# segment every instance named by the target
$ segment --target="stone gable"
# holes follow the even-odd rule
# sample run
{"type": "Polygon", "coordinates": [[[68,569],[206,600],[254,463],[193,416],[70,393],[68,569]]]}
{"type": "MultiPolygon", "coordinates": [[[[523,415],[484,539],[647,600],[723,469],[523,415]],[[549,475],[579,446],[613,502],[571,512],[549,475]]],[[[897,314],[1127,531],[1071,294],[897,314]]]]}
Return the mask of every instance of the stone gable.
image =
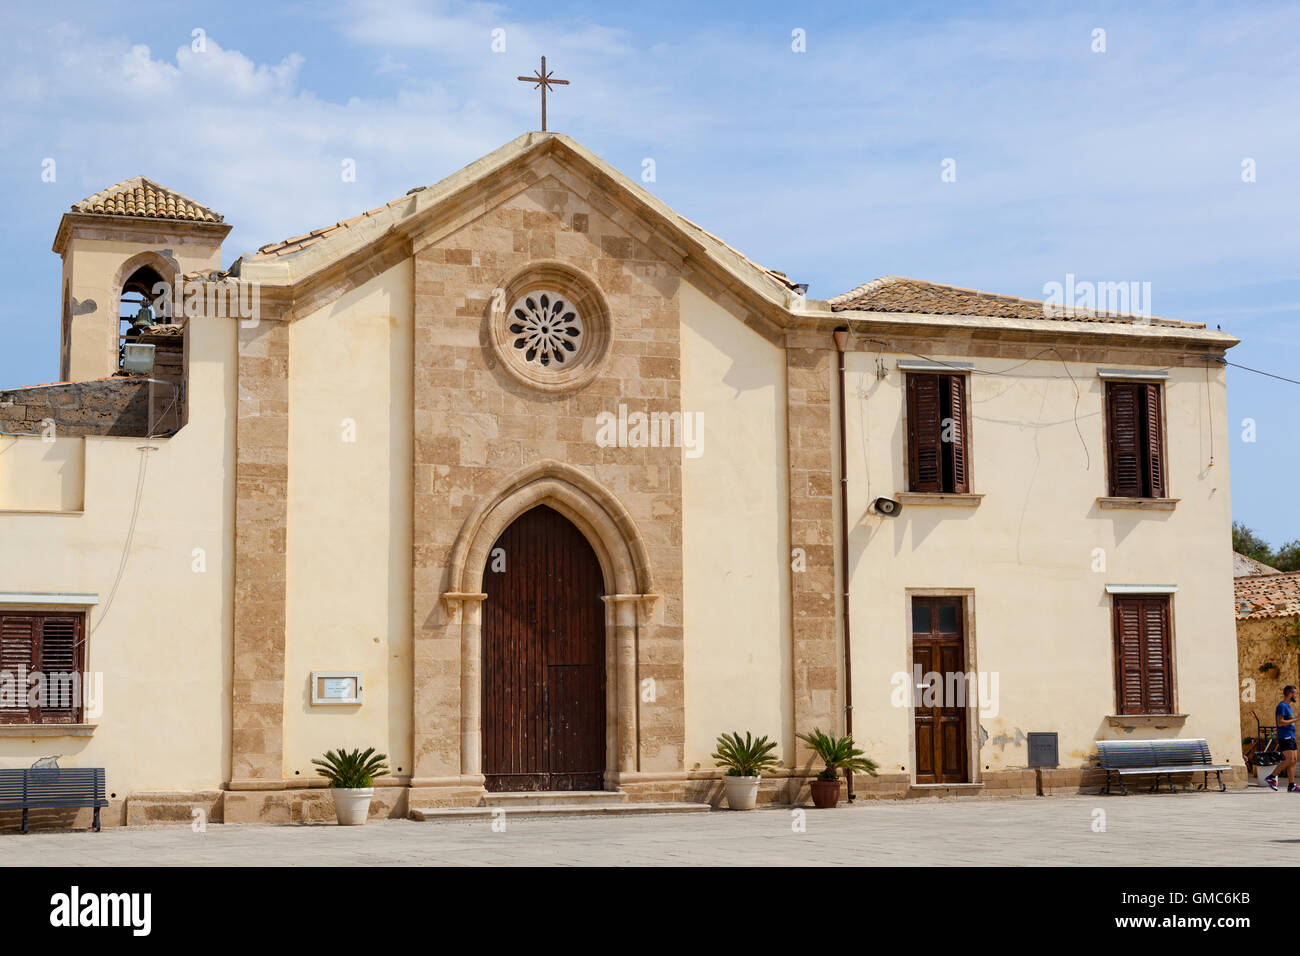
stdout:
{"type": "Polygon", "coordinates": [[[621,402],[630,411],[680,413],[679,266],[650,248],[651,233],[599,191],[584,187],[556,163],[546,162],[531,185],[490,205],[482,215],[427,246],[415,241],[414,352],[414,488],[415,754],[417,778],[444,778],[472,771],[460,746],[466,701],[462,701],[462,629],[457,606],[440,598],[455,587],[449,572],[450,555],[470,514],[494,488],[542,461],[564,462],[616,497],[642,538],[658,597],[638,603],[635,672],[637,683],[654,680],[654,702],[640,702],[631,732],[639,731],[639,754],[619,749],[620,772],[680,771],[683,760],[681,449],[676,447],[600,447],[596,440],[598,414],[617,414],[621,402]],[[494,292],[540,268],[570,271],[579,283],[590,283],[608,306],[607,349],[592,378],[575,388],[542,391],[513,375],[491,347],[494,292]]]}

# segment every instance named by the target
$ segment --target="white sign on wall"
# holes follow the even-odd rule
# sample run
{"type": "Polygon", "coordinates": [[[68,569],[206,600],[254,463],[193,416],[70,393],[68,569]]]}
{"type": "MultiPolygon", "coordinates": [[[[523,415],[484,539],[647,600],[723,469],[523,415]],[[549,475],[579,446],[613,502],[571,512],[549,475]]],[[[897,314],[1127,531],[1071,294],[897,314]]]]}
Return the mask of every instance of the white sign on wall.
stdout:
{"type": "Polygon", "coordinates": [[[358,705],[362,703],[361,672],[311,672],[311,705],[358,705]]]}

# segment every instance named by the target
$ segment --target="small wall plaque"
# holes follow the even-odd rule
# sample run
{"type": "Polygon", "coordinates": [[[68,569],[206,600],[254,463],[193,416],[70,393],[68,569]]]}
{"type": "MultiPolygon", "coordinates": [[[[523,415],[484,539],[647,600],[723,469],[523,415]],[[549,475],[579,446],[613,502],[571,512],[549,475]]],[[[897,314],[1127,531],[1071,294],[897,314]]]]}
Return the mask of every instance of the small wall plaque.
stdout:
{"type": "Polygon", "coordinates": [[[1047,733],[1031,732],[1027,734],[1028,740],[1028,766],[1032,768],[1037,767],[1054,768],[1058,766],[1058,734],[1054,732],[1047,733]]]}
{"type": "Polygon", "coordinates": [[[311,672],[311,705],[358,705],[362,703],[362,684],[360,672],[311,672]]]}

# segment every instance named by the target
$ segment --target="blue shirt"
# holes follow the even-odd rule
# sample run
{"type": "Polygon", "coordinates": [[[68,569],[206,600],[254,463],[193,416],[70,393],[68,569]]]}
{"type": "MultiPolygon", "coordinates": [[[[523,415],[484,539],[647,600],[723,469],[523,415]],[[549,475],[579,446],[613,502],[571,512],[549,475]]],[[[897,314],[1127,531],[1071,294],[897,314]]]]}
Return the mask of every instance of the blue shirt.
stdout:
{"type": "MultiPolygon", "coordinates": [[[[1287,725],[1278,724],[1278,736],[1280,740],[1296,740],[1296,726],[1294,723],[1287,725]]],[[[1278,703],[1275,713],[1275,717],[1291,719],[1295,716],[1291,708],[1285,701],[1278,703]]]]}

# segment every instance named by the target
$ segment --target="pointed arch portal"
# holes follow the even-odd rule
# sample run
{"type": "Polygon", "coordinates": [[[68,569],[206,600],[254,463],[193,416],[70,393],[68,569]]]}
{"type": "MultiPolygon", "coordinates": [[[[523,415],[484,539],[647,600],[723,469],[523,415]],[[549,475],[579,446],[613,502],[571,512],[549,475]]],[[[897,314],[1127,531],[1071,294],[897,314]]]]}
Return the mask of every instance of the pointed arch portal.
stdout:
{"type": "Polygon", "coordinates": [[[492,488],[465,520],[451,553],[447,589],[442,596],[450,608],[460,608],[461,779],[480,779],[488,790],[598,789],[640,769],[636,642],[655,594],[644,541],[627,511],[612,493],[578,468],[549,459],[537,463],[492,488]],[[505,570],[493,570],[502,556],[505,570]]]}
{"type": "Polygon", "coordinates": [[[483,582],[482,649],[483,772],[487,791],[602,790],[606,758],[605,720],[606,700],[604,592],[602,571],[596,553],[578,528],[556,510],[540,504],[521,515],[495,540],[483,582]]]}

